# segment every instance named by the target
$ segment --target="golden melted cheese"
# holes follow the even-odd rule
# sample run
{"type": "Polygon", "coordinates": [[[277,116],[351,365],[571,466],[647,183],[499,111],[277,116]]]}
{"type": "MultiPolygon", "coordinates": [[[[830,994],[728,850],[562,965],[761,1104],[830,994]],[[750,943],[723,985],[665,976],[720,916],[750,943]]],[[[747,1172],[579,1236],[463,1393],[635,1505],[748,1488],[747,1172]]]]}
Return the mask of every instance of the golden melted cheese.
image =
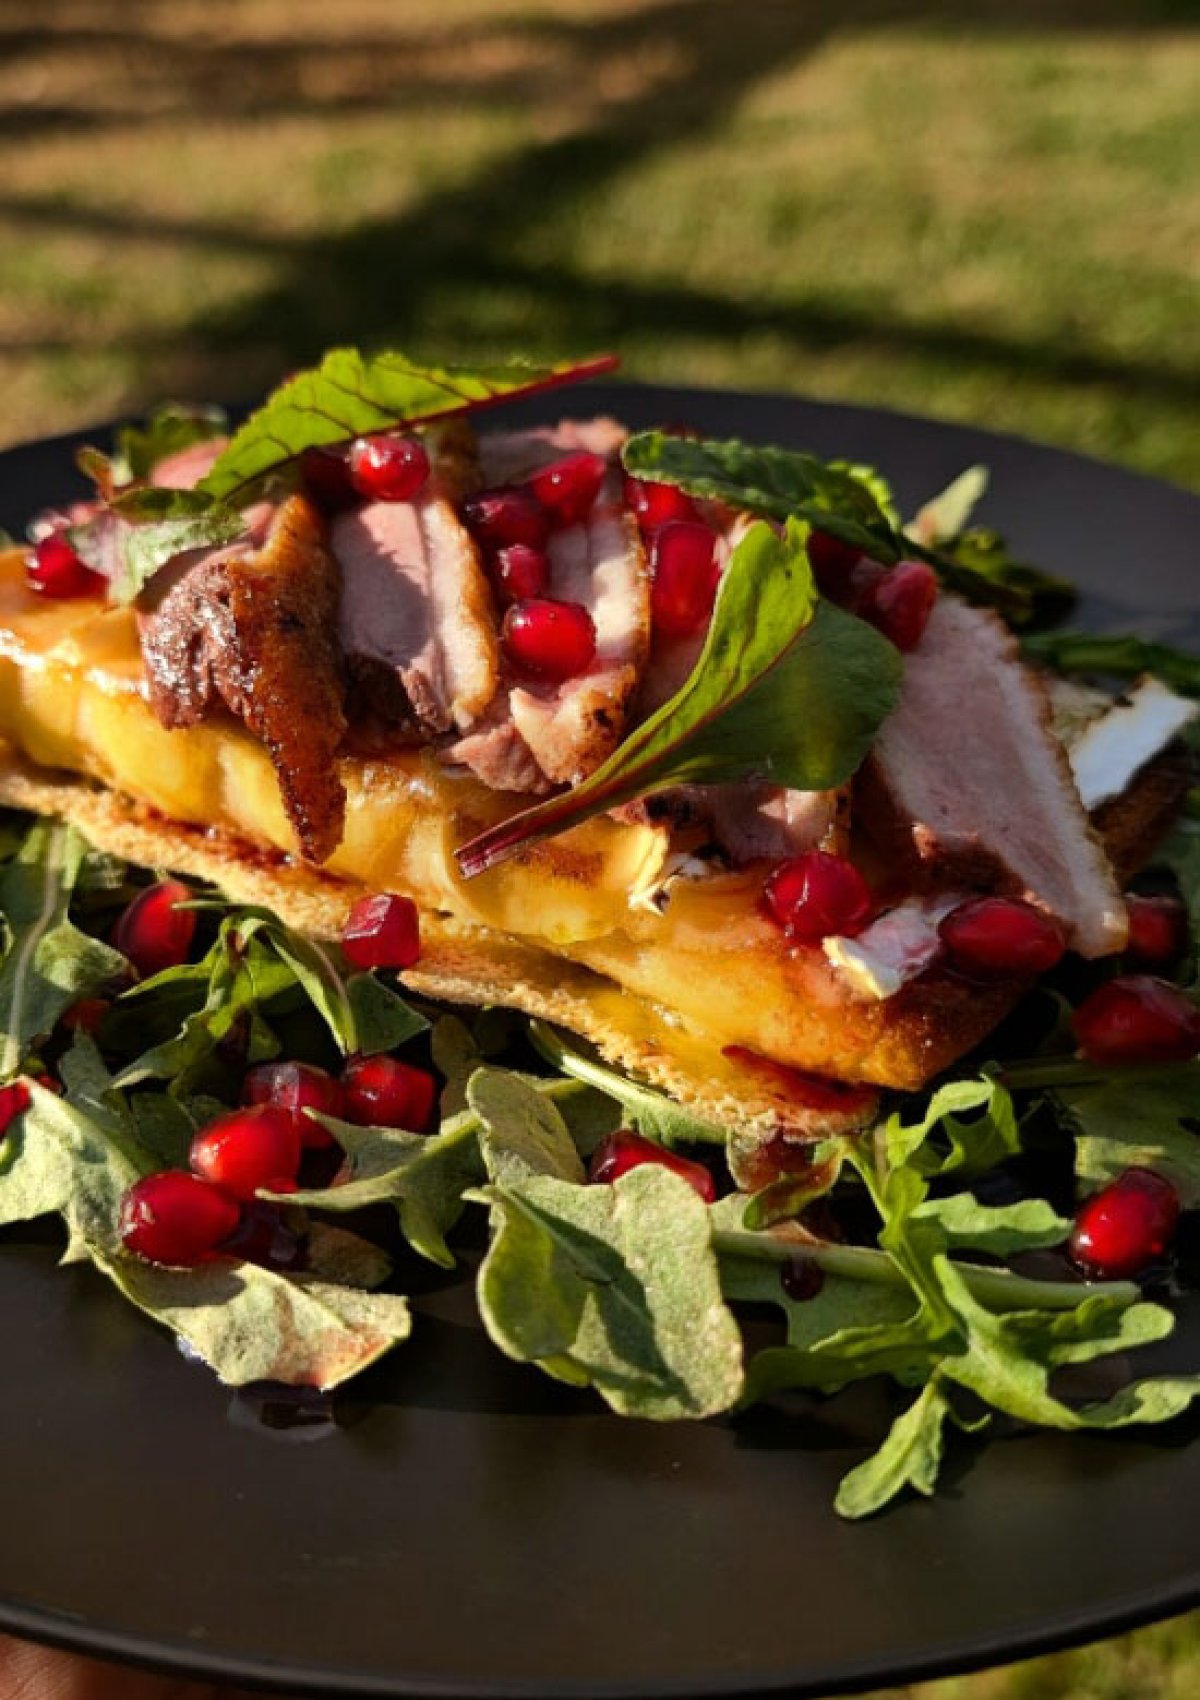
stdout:
{"type": "MultiPolygon", "coordinates": [[[[442,767],[430,751],[400,750],[384,759],[342,758],[347,803],[344,839],[325,866],[330,873],[373,889],[406,893],[423,906],[536,942],[612,977],[714,1045],[741,1044],[802,1069],[889,1084],[915,1084],[927,1066],[909,1055],[914,1037],[891,1029],[876,1007],[855,1000],[818,951],[793,951],[757,910],[761,875],[752,871],[675,883],[665,914],[629,899],[660,875],[669,847],[666,830],[595,819],[466,883],[459,875],[452,852],[483,828],[522,806],[522,799],[489,791],[470,775],[442,767]]],[[[85,775],[182,823],[220,830],[291,856],[296,846],[265,749],[229,716],[219,715],[196,727],[166,731],[148,706],[135,614],[92,599],[48,601],[26,585],[23,551],[0,554],[0,734],[39,766],[85,775]]]]}

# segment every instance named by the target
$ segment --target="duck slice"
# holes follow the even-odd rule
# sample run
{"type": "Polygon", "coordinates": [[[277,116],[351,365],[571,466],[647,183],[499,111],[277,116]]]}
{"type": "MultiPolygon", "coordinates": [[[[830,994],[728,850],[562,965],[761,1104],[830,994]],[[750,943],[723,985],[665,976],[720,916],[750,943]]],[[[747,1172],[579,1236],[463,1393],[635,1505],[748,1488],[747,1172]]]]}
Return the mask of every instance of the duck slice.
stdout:
{"type": "Polygon", "coordinates": [[[324,861],[341,839],[346,796],[337,770],[336,753],[346,729],[344,672],[335,636],[340,582],[319,515],[303,496],[293,495],[266,520],[261,509],[253,518],[259,533],[226,548],[190,552],[165,567],[149,584],[138,615],[150,704],[168,729],[196,724],[223,705],[265,744],[277,774],[285,808],[306,859],[324,861]]]}
{"type": "Polygon", "coordinates": [[[599,419],[483,438],[480,444],[481,469],[487,486],[517,482],[564,455],[582,450],[606,457],[609,469],[587,519],[553,533],[547,545],[549,566],[548,597],[580,604],[589,612],[596,630],[596,655],[585,673],[555,686],[504,677],[481,729],[447,749],[446,759],[468,765],[485,783],[528,792],[543,791],[555,784],[576,783],[596,769],[620,743],[649,651],[649,583],[640,533],[625,503],[618,451],[626,433],[610,419],[599,419]]]}
{"type": "Polygon", "coordinates": [[[1020,660],[1016,640],[995,614],[944,593],[936,604],[921,642],[908,654],[899,703],[881,729],[856,791],[856,810],[879,841],[944,884],[952,882],[1019,895],[1060,918],[1076,951],[1093,958],[1121,950],[1128,934],[1125,906],[1102,843],[1088,820],[1063,744],[1052,734],[1050,701],[1043,680],[1020,660]]]}
{"type": "Polygon", "coordinates": [[[424,491],[410,502],[372,502],[336,517],[331,528],[332,548],[341,568],[342,590],[338,626],[343,653],[353,674],[377,681],[370,694],[380,701],[380,676],[398,684],[418,726],[429,735],[470,728],[491,701],[497,685],[499,652],[496,619],[490,589],[473,539],[460,521],[454,503],[474,476],[459,439],[447,440],[431,432],[427,439],[433,471],[424,491]]]}

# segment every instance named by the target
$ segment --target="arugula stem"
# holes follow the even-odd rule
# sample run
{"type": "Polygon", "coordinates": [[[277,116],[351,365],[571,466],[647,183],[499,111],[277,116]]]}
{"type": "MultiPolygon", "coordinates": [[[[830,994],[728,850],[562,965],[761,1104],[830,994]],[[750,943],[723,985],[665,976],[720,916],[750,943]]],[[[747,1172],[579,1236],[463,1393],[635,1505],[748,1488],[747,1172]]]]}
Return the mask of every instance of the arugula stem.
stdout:
{"type": "MultiPolygon", "coordinates": [[[[608,1066],[590,1058],[563,1041],[552,1026],[536,1018],[529,1020],[528,1039],[543,1060],[575,1080],[595,1088],[628,1107],[634,1098],[660,1103],[665,1108],[671,1107],[671,1101],[655,1088],[619,1074],[608,1066]]],[[[705,1124],[696,1116],[688,1140],[693,1143],[726,1144],[726,1130],[714,1124],[705,1124]]]]}
{"type": "MultiPolygon", "coordinates": [[[[808,1259],[828,1273],[908,1290],[911,1284],[886,1252],[865,1247],[836,1245],[825,1242],[804,1243],[750,1231],[715,1230],[712,1243],[719,1254],[785,1263],[796,1257],[808,1259]]],[[[975,1298],[995,1312],[1023,1309],[1057,1311],[1074,1310],[1087,1299],[1098,1294],[1133,1302],[1140,1296],[1140,1289],[1133,1282],[1105,1282],[1087,1283],[1035,1280],[1004,1270],[950,1261],[975,1298]]]]}

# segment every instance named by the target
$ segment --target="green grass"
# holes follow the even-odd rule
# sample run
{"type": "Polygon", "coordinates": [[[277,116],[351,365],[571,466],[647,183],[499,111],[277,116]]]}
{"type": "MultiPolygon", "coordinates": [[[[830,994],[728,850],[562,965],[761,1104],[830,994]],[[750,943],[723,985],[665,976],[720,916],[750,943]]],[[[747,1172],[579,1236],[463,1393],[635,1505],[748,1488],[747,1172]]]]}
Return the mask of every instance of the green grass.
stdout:
{"type": "MultiPolygon", "coordinates": [[[[163,396],[250,395],[334,341],[397,342],[438,355],[617,349],[632,376],[810,392],[993,425],[1080,448],[1188,483],[1200,483],[1200,172],[1200,9],[1195,0],[949,0],[925,7],[875,0],[457,0],[126,0],[43,0],[0,16],[0,441],[14,442],[138,408],[163,396]]],[[[1200,1685],[1199,1620],[1191,1618],[1073,1654],[905,1691],[919,1700],[1190,1700],[1200,1685]]]]}

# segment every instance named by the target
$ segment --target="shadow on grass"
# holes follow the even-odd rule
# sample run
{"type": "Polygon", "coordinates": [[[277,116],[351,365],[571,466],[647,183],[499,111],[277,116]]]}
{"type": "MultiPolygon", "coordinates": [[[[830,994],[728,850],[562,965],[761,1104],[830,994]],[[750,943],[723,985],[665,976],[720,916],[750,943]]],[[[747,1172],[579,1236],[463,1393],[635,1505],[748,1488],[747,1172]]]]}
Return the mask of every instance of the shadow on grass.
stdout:
{"type": "Polygon", "coordinates": [[[0,50],[9,58],[45,56],[79,43],[118,57],[133,80],[153,66],[164,73],[151,109],[80,105],[0,111],[0,131],[200,122],[232,117],[392,112],[410,122],[424,108],[552,106],[559,133],[536,137],[495,158],[460,186],[429,193],[401,214],[327,237],[293,237],[245,224],[117,211],[54,197],[0,196],[0,215],[27,228],[79,233],[268,259],[275,278],[257,293],[158,340],[202,384],[207,364],[247,351],[283,370],[340,340],[447,347],[467,354],[518,342],[532,353],[624,344],[631,335],[651,335],[664,345],[771,335],[801,351],[850,344],[1082,384],[1112,383],[1149,397],[1177,398],[1192,392],[1195,376],[1170,367],[979,330],[881,320],[872,303],[756,301],[676,282],[600,281],[565,262],[539,263],[527,256],[539,233],[660,152],[716,135],[755,85],[803,61],[841,31],[922,27],[981,32],[1179,29],[1200,22],[1199,0],[947,0],[916,12],[895,0],[754,0],[662,0],[617,13],[513,17],[495,9],[462,26],[305,36],[298,7],[271,37],[239,40],[237,3],[211,4],[206,32],[180,41],[157,33],[152,9],[131,5],[115,25],[111,8],[44,1],[36,22],[0,30],[0,50]]]}

